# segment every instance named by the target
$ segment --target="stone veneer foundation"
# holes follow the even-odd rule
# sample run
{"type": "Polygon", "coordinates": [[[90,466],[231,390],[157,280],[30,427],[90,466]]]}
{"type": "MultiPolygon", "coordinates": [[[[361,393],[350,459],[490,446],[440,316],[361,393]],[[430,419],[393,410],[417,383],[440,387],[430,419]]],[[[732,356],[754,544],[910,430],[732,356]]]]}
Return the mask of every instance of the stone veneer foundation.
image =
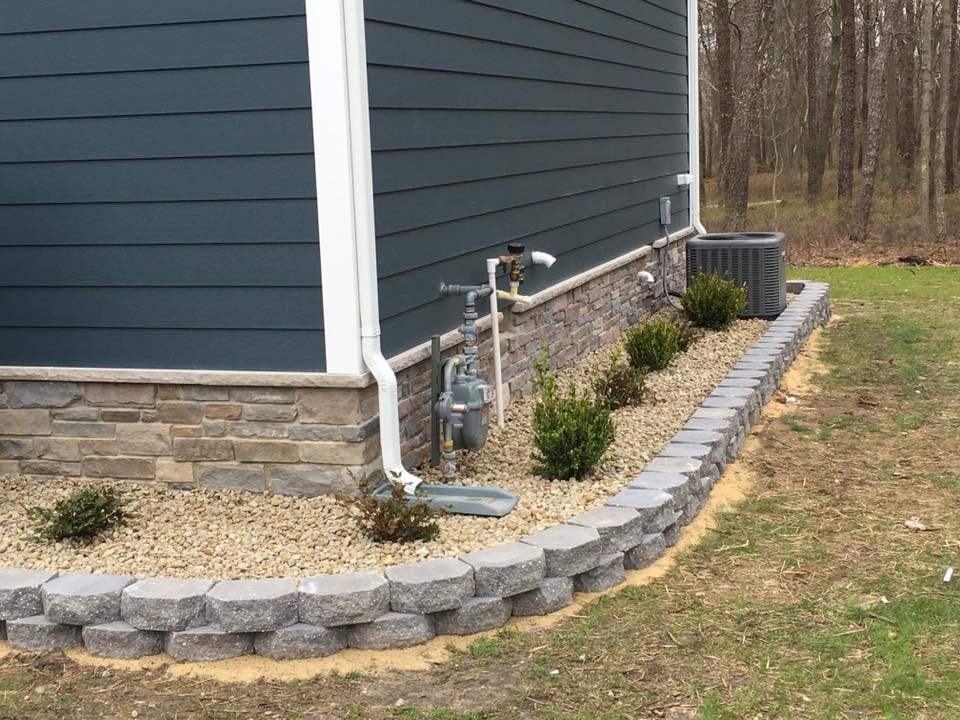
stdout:
{"type": "Polygon", "coordinates": [[[638,473],[625,489],[599,507],[519,540],[464,555],[391,567],[382,572],[358,572],[298,579],[287,578],[220,581],[78,574],[60,576],[51,571],[0,568],[0,638],[17,650],[34,652],[62,650],[83,644],[90,653],[104,657],[134,658],[165,652],[178,661],[211,661],[255,653],[280,660],[325,656],[347,647],[375,650],[415,645],[444,634],[466,635],[503,626],[511,616],[548,614],[572,603],[574,592],[599,593],[624,582],[626,572],[648,566],[679,539],[681,529],[699,513],[726,464],[735,457],[783,375],[811,332],[830,318],[827,285],[792,283],[800,296],[746,353],[663,450],[638,473]]]}
{"type": "MultiPolygon", "coordinates": [[[[302,496],[350,492],[359,478],[375,473],[380,460],[377,392],[371,376],[278,373],[256,386],[258,374],[169,372],[159,381],[155,371],[118,371],[114,376],[136,382],[84,382],[107,371],[30,368],[17,372],[0,370],[0,475],[107,478],[160,483],[179,488],[225,489],[302,496]],[[243,386],[231,385],[239,376],[247,380],[243,386]],[[200,377],[191,384],[180,379],[200,377]]],[[[529,393],[532,361],[545,347],[558,368],[573,365],[599,347],[614,341],[620,332],[665,304],[663,284],[640,286],[636,273],[645,269],[661,280],[659,253],[648,246],[537,294],[529,305],[517,303],[503,311],[501,342],[505,399],[529,393]]],[[[402,452],[407,465],[416,466],[429,457],[430,352],[429,341],[390,360],[399,383],[402,452]]],[[[685,272],[682,236],[670,244],[669,280],[673,289],[682,285],[685,272]]],[[[492,344],[489,316],[480,321],[480,364],[492,376],[492,344]]],[[[460,351],[460,335],[454,330],[441,338],[444,356],[460,351]]]]}

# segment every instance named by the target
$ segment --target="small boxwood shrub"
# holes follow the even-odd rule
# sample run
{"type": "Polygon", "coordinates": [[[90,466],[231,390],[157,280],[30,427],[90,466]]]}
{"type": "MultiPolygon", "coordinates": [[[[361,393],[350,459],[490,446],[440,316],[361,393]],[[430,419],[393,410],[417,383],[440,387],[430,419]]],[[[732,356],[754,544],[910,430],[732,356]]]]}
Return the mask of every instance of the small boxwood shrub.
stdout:
{"type": "Polygon", "coordinates": [[[602,463],[607,450],[615,438],[615,430],[609,409],[590,394],[579,394],[574,387],[564,394],[559,390],[556,378],[544,357],[534,364],[536,375],[535,385],[540,394],[533,416],[535,474],[550,479],[580,479],[602,463]]]}
{"type": "Polygon", "coordinates": [[[56,502],[53,508],[31,507],[25,509],[27,518],[35,527],[29,539],[36,542],[57,542],[70,539],[88,543],[104,532],[126,524],[137,515],[126,510],[130,502],[119,490],[109,487],[91,487],[76,491],[66,498],[56,502]]]}
{"type": "Polygon", "coordinates": [[[716,273],[700,273],[689,282],[688,287],[681,300],[684,310],[695,326],[715,330],[721,330],[732,324],[747,307],[747,292],[746,285],[740,285],[716,273]]]}
{"type": "Polygon", "coordinates": [[[679,350],[679,339],[680,335],[677,325],[666,316],[656,316],[645,321],[628,330],[625,336],[624,343],[632,367],[639,369],[661,370],[667,367],[679,350]]]}
{"type": "Polygon", "coordinates": [[[632,405],[640,404],[645,398],[647,394],[645,383],[646,374],[644,370],[636,368],[624,361],[622,353],[619,347],[614,350],[608,364],[595,371],[592,384],[593,391],[598,402],[611,411],[632,405]]]}
{"type": "Polygon", "coordinates": [[[359,482],[359,495],[353,498],[343,497],[339,498],[340,504],[353,512],[361,532],[377,542],[405,543],[432,540],[439,536],[440,527],[437,521],[441,514],[440,510],[407,495],[401,483],[391,483],[391,496],[384,500],[373,495],[376,488],[365,478],[359,482]]]}

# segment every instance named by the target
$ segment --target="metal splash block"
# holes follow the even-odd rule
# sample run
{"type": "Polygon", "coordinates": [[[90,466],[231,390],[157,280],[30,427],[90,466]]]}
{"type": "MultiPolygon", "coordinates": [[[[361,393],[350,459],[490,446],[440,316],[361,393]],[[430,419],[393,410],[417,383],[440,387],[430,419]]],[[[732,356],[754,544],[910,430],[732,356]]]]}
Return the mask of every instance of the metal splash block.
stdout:
{"type": "MultiPolygon", "coordinates": [[[[455,514],[495,517],[502,517],[510,513],[520,501],[516,494],[497,487],[421,484],[416,490],[416,499],[442,511],[455,514]]],[[[390,499],[392,490],[389,484],[383,484],[373,492],[374,497],[383,500],[390,499]]]]}

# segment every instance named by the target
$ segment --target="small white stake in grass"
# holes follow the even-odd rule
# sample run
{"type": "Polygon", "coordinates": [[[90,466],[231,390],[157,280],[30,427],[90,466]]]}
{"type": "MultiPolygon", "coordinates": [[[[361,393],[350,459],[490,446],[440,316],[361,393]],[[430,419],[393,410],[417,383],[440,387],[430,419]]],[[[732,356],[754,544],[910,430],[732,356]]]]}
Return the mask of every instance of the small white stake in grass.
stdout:
{"type": "Polygon", "coordinates": [[[945,573],[943,578],[943,582],[948,583],[952,580],[954,569],[953,567],[948,567],[945,573]]]}

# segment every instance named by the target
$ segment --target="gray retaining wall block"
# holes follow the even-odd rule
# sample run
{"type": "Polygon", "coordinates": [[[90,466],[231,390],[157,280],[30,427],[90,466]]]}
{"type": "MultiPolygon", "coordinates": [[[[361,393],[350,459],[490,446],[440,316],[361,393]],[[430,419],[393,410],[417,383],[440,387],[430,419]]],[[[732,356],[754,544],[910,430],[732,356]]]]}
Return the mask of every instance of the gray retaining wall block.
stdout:
{"type": "Polygon", "coordinates": [[[735,431],[737,426],[736,423],[728,419],[713,419],[692,417],[683,425],[683,431],[712,431],[727,437],[735,431]]]}
{"type": "Polygon", "coordinates": [[[624,557],[624,566],[626,570],[639,570],[650,565],[663,555],[666,549],[666,542],[662,532],[645,535],[642,542],[635,547],[625,552],[624,557]]]}
{"type": "Polygon", "coordinates": [[[180,631],[205,625],[205,595],[214,585],[213,581],[205,579],[165,578],[146,578],[124,588],[121,597],[121,618],[137,629],[157,631],[180,631]]]}
{"type": "Polygon", "coordinates": [[[693,479],[699,476],[702,465],[701,461],[694,458],[683,458],[665,457],[657,456],[647,463],[643,470],[648,471],[671,473],[677,473],[686,475],[693,479]]]}
{"type": "Polygon", "coordinates": [[[681,517],[677,523],[684,526],[689,524],[699,514],[706,502],[706,495],[691,495],[684,509],[681,517]]]}
{"type": "Polygon", "coordinates": [[[80,626],[55,623],[43,615],[33,616],[6,621],[7,642],[13,649],[29,652],[50,652],[61,651],[81,645],[80,626]]]}
{"type": "Polygon", "coordinates": [[[137,580],[133,576],[104,575],[81,573],[75,573],[57,577],[44,584],[41,589],[44,613],[53,622],[71,625],[96,625],[121,620],[120,603],[122,590],[137,580]]]}
{"type": "Polygon", "coordinates": [[[388,581],[382,574],[373,572],[353,572],[333,575],[324,575],[302,578],[299,587],[299,618],[304,623],[328,627],[370,622],[388,612],[390,603],[390,590],[388,581]]]}
{"type": "Polygon", "coordinates": [[[181,661],[200,662],[216,661],[253,654],[254,650],[252,633],[228,633],[217,627],[210,625],[166,634],[165,651],[174,658],[181,661]]]}
{"type": "Polygon", "coordinates": [[[219,581],[206,595],[206,617],[208,622],[228,633],[262,632],[276,630],[298,622],[298,598],[297,581],[290,578],[272,578],[270,579],[232,580],[219,581]]]}
{"type": "Polygon", "coordinates": [[[641,539],[644,533],[643,519],[639,513],[631,508],[607,506],[586,511],[569,520],[569,524],[593,528],[599,534],[602,544],[602,554],[621,552],[637,544],[641,539]]]}
{"type": "Polygon", "coordinates": [[[462,607],[437,613],[434,617],[436,625],[436,634],[441,635],[468,635],[501,627],[508,621],[512,613],[512,602],[509,598],[491,597],[473,597],[466,601],[462,607]]]}
{"type": "Polygon", "coordinates": [[[696,443],[690,443],[670,442],[659,453],[659,457],[686,457],[700,459],[706,458],[714,451],[713,447],[707,445],[696,443]]]}
{"type": "Polygon", "coordinates": [[[719,432],[700,430],[681,430],[672,437],[669,443],[688,443],[704,445],[710,445],[721,442],[724,436],[719,432]]]}
{"type": "Polygon", "coordinates": [[[39,615],[43,613],[41,586],[56,577],[58,573],[41,570],[35,570],[19,568],[0,568],[0,621],[10,620],[39,615]]]}
{"type": "Polygon", "coordinates": [[[375,650],[408,647],[426,642],[436,635],[434,619],[431,615],[389,612],[371,622],[349,626],[348,631],[349,646],[353,648],[375,650]]]}
{"type": "Polygon", "coordinates": [[[602,592],[622,583],[625,579],[624,562],[624,552],[619,552],[602,555],[598,566],[574,577],[574,589],[578,592],[593,593],[602,592]]]}
{"type": "Polygon", "coordinates": [[[393,611],[399,613],[431,613],[460,607],[469,598],[473,596],[475,591],[474,572],[471,566],[455,558],[445,558],[405,564],[388,568],[384,572],[390,584],[390,606],[393,611]]]}
{"type": "Polygon", "coordinates": [[[0,620],[0,641],[7,641],[6,626],[6,621],[0,620]]]}
{"type": "Polygon", "coordinates": [[[163,634],[160,632],[140,630],[121,620],[105,624],[86,626],[82,629],[82,638],[86,650],[93,655],[101,657],[121,659],[134,659],[159,654],[163,651],[163,634]]]}
{"type": "MultiPolygon", "coordinates": [[[[670,494],[674,499],[675,506],[685,503],[691,493],[691,482],[688,476],[678,473],[669,473],[645,470],[632,479],[628,485],[628,489],[639,489],[656,490],[670,494]]],[[[629,548],[619,548],[624,551],[629,548]]]]}
{"type": "Polygon", "coordinates": [[[627,507],[636,510],[642,517],[645,534],[659,532],[668,524],[673,521],[673,513],[675,506],[674,497],[667,493],[657,490],[627,488],[606,501],[608,506],[627,507]]]}
{"type": "Polygon", "coordinates": [[[583,572],[596,566],[602,551],[602,545],[599,534],[595,529],[581,526],[564,524],[551,527],[522,538],[520,542],[542,548],[546,556],[546,577],[569,577],[583,572]]]}
{"type": "Polygon", "coordinates": [[[745,398],[749,399],[754,397],[758,394],[758,390],[754,388],[724,386],[720,385],[712,391],[711,396],[717,397],[745,398]]]}
{"type": "Polygon", "coordinates": [[[539,588],[516,596],[511,598],[513,606],[512,612],[514,616],[545,615],[556,611],[571,604],[573,600],[573,579],[569,577],[547,577],[539,588]]]}
{"type": "Polygon", "coordinates": [[[762,385],[762,381],[760,379],[750,378],[726,377],[719,383],[718,387],[733,387],[754,388],[758,388],[762,385]]]}
{"type": "Polygon", "coordinates": [[[664,540],[667,547],[671,547],[677,544],[680,538],[681,531],[680,522],[676,522],[665,528],[663,532],[664,540]]]}
{"type": "Polygon", "coordinates": [[[479,596],[506,597],[537,588],[546,574],[546,558],[542,548],[518,542],[511,542],[465,554],[459,558],[473,568],[475,581],[475,593],[479,596]]]}
{"type": "Polygon", "coordinates": [[[256,654],[278,660],[291,660],[324,657],[340,651],[348,646],[348,630],[343,627],[330,628],[303,623],[299,623],[274,631],[254,634],[254,647],[256,654]]]}

